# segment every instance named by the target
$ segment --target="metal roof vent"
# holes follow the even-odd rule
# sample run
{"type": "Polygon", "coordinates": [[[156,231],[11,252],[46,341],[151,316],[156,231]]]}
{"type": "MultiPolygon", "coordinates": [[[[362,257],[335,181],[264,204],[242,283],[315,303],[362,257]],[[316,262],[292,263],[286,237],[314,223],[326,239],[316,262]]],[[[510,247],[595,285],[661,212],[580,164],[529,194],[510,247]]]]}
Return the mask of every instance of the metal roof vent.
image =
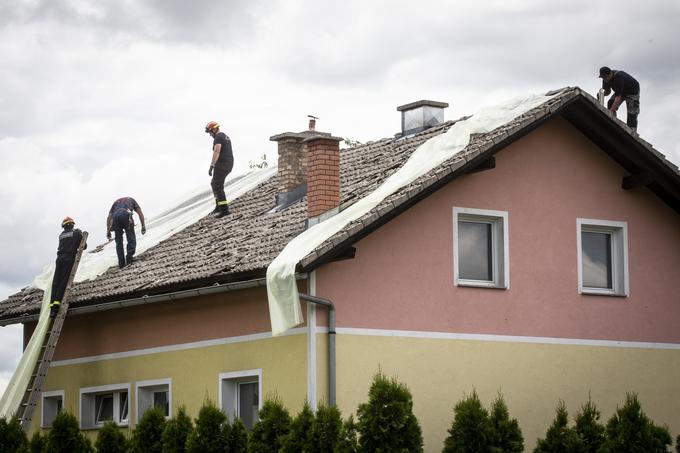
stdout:
{"type": "Polygon", "coordinates": [[[404,136],[414,134],[420,132],[438,124],[444,122],[444,109],[448,107],[448,103],[426,100],[422,100],[407,104],[397,107],[397,110],[401,112],[401,135],[404,136]]]}

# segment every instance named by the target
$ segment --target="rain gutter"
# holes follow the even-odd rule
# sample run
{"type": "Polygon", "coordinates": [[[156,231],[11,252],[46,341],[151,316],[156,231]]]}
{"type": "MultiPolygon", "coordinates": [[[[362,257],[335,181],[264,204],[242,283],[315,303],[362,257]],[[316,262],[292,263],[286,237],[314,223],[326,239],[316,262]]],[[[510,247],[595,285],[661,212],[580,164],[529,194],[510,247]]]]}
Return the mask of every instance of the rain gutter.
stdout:
{"type": "Polygon", "coordinates": [[[328,343],[328,358],[329,362],[328,366],[329,388],[329,405],[332,406],[336,404],[336,329],[336,314],[334,304],[329,300],[301,293],[299,295],[300,299],[319,305],[326,307],[329,312],[328,343]]]}

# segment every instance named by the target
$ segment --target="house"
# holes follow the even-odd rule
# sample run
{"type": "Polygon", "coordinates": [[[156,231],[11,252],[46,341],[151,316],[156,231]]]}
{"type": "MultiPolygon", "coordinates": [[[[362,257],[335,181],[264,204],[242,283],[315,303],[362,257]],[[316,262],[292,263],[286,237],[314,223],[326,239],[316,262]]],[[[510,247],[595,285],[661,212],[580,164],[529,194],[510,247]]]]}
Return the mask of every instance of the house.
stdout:
{"type": "MultiPolygon", "coordinates": [[[[519,420],[528,448],[545,432],[560,397],[572,412],[590,395],[607,418],[631,391],[637,391],[648,416],[680,433],[680,173],[659,152],[612,117],[592,97],[575,87],[553,92],[547,101],[488,133],[474,135],[463,150],[387,198],[328,239],[297,265],[299,292],[333,302],[336,333],[330,332],[327,308],[305,302],[305,324],[272,338],[265,279],[266,268],[286,244],[308,227],[354,205],[403,165],[419,145],[448,131],[456,121],[442,122],[443,103],[425,101],[402,107],[402,134],[340,151],[337,137],[313,131],[273,135],[279,150],[278,174],[233,202],[230,216],[218,220],[207,216],[140,255],[135,266],[110,270],[93,280],[77,284],[33,428],[47,427],[61,407],[76,413],[84,430],[96,430],[107,418],[132,428],[146,408],[159,405],[171,416],[182,404],[194,416],[207,396],[251,427],[265,395],[275,393],[295,412],[306,398],[313,404],[330,398],[329,337],[335,336],[334,398],[345,416],[365,400],[372,376],[380,369],[409,385],[428,451],[440,451],[453,415],[452,406],[474,388],[487,405],[501,390],[513,416],[519,420]]],[[[0,324],[23,323],[26,342],[35,326],[41,293],[28,288],[0,303],[0,324]]]]}

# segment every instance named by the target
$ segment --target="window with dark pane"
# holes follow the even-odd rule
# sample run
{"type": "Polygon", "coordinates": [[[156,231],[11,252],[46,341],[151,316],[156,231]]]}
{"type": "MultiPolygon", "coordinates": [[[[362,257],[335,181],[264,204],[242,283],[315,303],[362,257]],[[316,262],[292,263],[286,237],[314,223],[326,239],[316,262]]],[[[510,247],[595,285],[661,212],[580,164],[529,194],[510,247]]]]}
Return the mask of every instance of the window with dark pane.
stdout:
{"type": "Polygon", "coordinates": [[[124,421],[128,419],[128,392],[121,392],[119,395],[119,419],[120,421],[124,421]]]}
{"type": "Polygon", "coordinates": [[[493,277],[492,224],[484,222],[462,221],[458,221],[459,278],[469,280],[492,281],[493,277]]]}
{"type": "Polygon", "coordinates": [[[169,416],[169,405],[168,392],[163,390],[164,391],[155,391],[153,394],[153,403],[154,407],[161,409],[165,416],[169,416]]]}
{"type": "Polygon", "coordinates": [[[613,288],[612,277],[612,234],[604,232],[597,232],[583,231],[581,239],[582,245],[582,264],[583,286],[593,288],[602,288],[609,289],[613,288]]]}
{"type": "Polygon", "coordinates": [[[259,405],[259,389],[258,382],[249,382],[247,383],[239,383],[239,415],[248,430],[252,429],[257,420],[259,405]]]}
{"type": "Polygon", "coordinates": [[[103,394],[101,395],[96,395],[95,399],[96,419],[96,424],[101,424],[109,420],[113,420],[113,394],[103,394]]]}

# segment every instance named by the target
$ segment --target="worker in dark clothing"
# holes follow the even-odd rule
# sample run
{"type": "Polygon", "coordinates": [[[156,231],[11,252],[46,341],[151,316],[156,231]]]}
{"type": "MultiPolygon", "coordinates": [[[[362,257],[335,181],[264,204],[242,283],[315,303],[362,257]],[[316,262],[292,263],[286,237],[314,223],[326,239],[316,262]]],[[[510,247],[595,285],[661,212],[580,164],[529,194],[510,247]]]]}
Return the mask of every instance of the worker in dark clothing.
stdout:
{"type": "Polygon", "coordinates": [[[618,70],[613,70],[605,66],[599,69],[599,77],[604,81],[602,86],[605,95],[609,95],[613,91],[614,93],[609,100],[607,107],[615,115],[620,105],[625,101],[627,113],[627,124],[633,131],[637,130],[638,121],[637,119],[640,109],[640,87],[638,81],[626,72],[618,70]]]}
{"type": "Polygon", "coordinates": [[[228,174],[232,171],[234,161],[230,138],[224,133],[219,131],[220,127],[218,123],[214,121],[210,121],[205,128],[205,132],[209,134],[213,137],[213,151],[211,163],[208,174],[212,177],[211,184],[216,203],[214,212],[218,218],[228,215],[229,210],[224,189],[224,182],[228,174]]]}
{"type": "Polygon", "coordinates": [[[59,236],[59,242],[54,274],[51,288],[50,317],[53,318],[57,316],[66,288],[76,256],[78,248],[82,239],[82,232],[78,229],[74,229],[75,222],[72,218],[66,217],[62,222],[63,231],[59,236]]]}
{"type": "Polygon", "coordinates": [[[133,213],[137,213],[141,223],[141,233],[146,234],[145,220],[143,213],[140,207],[132,197],[124,197],[115,201],[111,207],[107,219],[107,239],[111,240],[111,230],[115,235],[116,249],[120,268],[133,263],[136,247],[136,237],[134,228],[133,213]],[[125,233],[127,244],[127,254],[124,253],[123,244],[123,233],[125,233]]]}

